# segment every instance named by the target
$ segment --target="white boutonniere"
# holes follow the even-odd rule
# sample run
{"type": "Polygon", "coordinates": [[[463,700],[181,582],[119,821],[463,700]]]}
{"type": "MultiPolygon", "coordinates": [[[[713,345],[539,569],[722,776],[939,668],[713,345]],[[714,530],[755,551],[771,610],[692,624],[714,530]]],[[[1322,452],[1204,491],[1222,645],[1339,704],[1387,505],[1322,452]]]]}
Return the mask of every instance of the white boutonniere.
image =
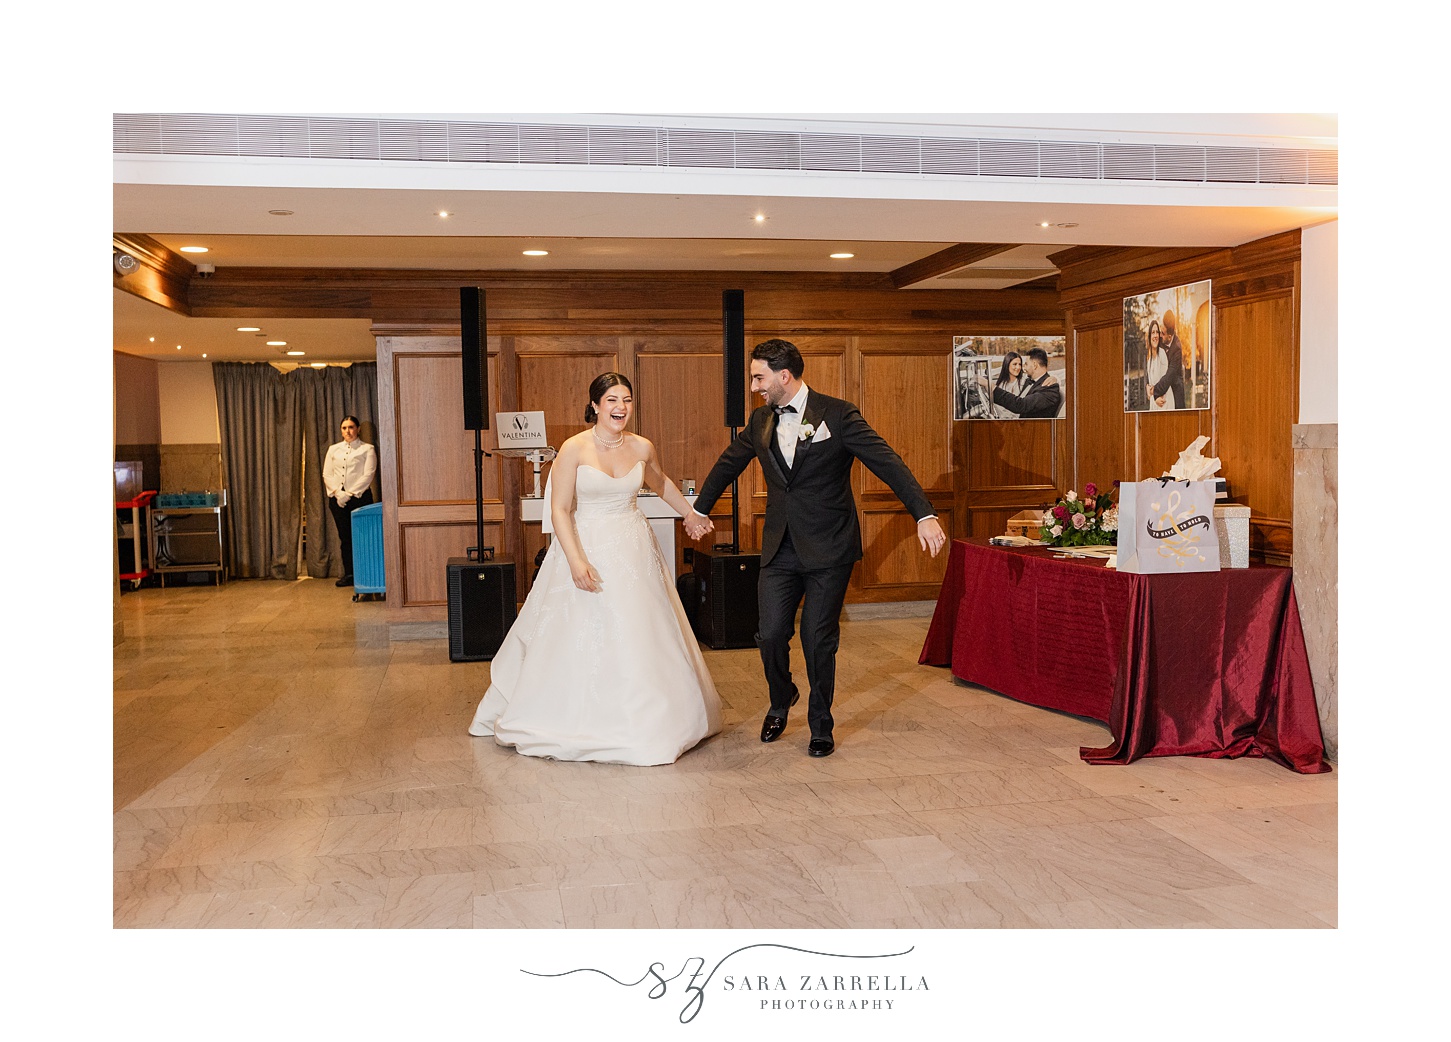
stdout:
{"type": "Polygon", "coordinates": [[[815,427],[811,424],[802,424],[798,430],[798,434],[799,440],[803,442],[808,441],[815,435],[815,427]]]}

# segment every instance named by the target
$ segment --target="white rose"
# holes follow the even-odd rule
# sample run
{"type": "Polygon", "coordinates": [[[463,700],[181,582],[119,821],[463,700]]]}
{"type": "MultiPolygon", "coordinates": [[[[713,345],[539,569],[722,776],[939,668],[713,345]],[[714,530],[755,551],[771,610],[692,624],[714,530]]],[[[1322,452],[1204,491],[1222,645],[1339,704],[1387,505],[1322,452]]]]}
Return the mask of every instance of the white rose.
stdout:
{"type": "Polygon", "coordinates": [[[1070,490],[1066,495],[1065,500],[1070,503],[1076,502],[1077,498],[1076,491],[1070,490]]]}
{"type": "Polygon", "coordinates": [[[1055,538],[1059,537],[1063,534],[1063,529],[1062,525],[1055,525],[1050,530],[1051,535],[1055,538]]]}

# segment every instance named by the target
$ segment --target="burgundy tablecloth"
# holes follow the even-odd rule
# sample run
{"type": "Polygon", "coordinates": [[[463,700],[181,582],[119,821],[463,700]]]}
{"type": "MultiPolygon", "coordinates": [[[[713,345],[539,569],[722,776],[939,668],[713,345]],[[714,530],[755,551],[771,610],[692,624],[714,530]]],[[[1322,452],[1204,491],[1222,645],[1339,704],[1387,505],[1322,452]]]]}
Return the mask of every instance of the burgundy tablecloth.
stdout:
{"type": "Polygon", "coordinates": [[[1127,763],[1144,756],[1187,755],[1214,757],[1264,756],[1303,774],[1328,771],[1290,568],[1263,566],[1187,575],[1133,575],[1105,568],[1102,562],[1056,559],[1048,549],[993,547],[982,540],[953,541],[947,572],[919,662],[950,667],[954,676],[1023,701],[1096,719],[1108,725],[1114,741],[1107,748],[1080,750],[1089,763],[1127,763]]]}

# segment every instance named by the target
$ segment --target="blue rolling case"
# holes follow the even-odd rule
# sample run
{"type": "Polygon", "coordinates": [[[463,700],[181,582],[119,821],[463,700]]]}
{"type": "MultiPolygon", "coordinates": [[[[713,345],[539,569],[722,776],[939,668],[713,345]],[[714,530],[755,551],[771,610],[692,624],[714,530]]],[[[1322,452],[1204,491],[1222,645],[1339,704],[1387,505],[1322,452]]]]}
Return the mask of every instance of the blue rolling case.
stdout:
{"type": "Polygon", "coordinates": [[[363,594],[386,594],[384,561],[382,503],[376,503],[357,508],[351,514],[354,586],[353,601],[363,594]]]}

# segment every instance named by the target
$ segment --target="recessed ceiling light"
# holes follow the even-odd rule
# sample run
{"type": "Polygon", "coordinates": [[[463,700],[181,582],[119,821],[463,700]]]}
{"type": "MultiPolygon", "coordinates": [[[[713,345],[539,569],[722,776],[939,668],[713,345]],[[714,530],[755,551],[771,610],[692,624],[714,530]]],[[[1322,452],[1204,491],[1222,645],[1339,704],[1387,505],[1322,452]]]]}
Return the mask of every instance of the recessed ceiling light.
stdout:
{"type": "Polygon", "coordinates": [[[259,332],[261,327],[237,327],[237,331],[242,332],[259,332]]]}
{"type": "Polygon", "coordinates": [[[208,358],[207,353],[203,352],[201,357],[204,359],[208,358]]]}
{"type": "Polygon", "coordinates": [[[450,216],[450,211],[442,210],[438,211],[436,215],[441,218],[446,218],[450,216]]]}
{"type": "Polygon", "coordinates": [[[306,351],[299,350],[290,350],[285,353],[289,356],[304,356],[306,351]]]}
{"type": "Polygon", "coordinates": [[[829,256],[833,259],[850,259],[856,256],[852,253],[846,252],[841,252],[837,253],[834,253],[829,256]]]}
{"type": "Polygon", "coordinates": [[[149,338],[149,342],[155,343],[155,338],[154,336],[149,338]]]}
{"type": "Polygon", "coordinates": [[[550,251],[534,249],[532,250],[524,250],[522,255],[529,256],[547,256],[550,251]]]}
{"type": "Polygon", "coordinates": [[[182,350],[182,346],[180,345],[176,345],[176,349],[178,350],[182,350]]]}
{"type": "Polygon", "coordinates": [[[198,246],[184,246],[180,248],[180,252],[187,253],[200,254],[209,252],[208,247],[198,246]]]}
{"type": "Polygon", "coordinates": [[[1039,222],[1039,228],[1046,228],[1050,227],[1050,223],[1045,221],[1043,222],[1039,222]]]}
{"type": "Polygon", "coordinates": [[[327,367],[327,363],[323,362],[315,362],[310,364],[312,368],[319,369],[327,367]]]}
{"type": "Polygon", "coordinates": [[[286,346],[288,342],[279,340],[275,341],[269,340],[267,342],[267,346],[286,346]]]}
{"type": "Polygon", "coordinates": [[[765,215],[757,213],[759,214],[754,215],[753,220],[758,223],[763,222],[767,219],[765,215]]]}
{"type": "Polygon", "coordinates": [[[294,211],[285,209],[274,209],[267,212],[271,215],[280,216],[290,216],[294,214],[294,211]]]}

